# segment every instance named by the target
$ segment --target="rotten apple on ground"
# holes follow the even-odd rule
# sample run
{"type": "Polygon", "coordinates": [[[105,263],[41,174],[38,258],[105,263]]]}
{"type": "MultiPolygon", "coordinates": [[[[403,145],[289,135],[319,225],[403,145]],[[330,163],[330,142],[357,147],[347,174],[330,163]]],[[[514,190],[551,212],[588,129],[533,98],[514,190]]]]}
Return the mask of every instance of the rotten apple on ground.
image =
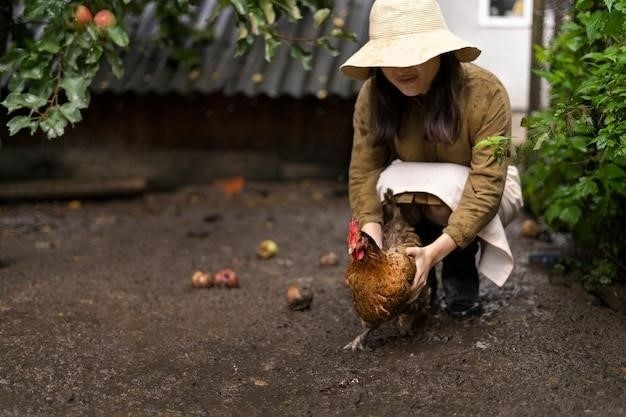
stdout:
{"type": "Polygon", "coordinates": [[[229,268],[223,268],[216,272],[214,275],[215,284],[218,286],[223,286],[227,288],[235,288],[239,287],[239,279],[235,271],[229,268]]]}
{"type": "Polygon", "coordinates": [[[290,284],[286,291],[286,300],[288,308],[295,311],[306,310],[310,308],[313,298],[313,292],[310,285],[310,279],[298,278],[290,284]]]}

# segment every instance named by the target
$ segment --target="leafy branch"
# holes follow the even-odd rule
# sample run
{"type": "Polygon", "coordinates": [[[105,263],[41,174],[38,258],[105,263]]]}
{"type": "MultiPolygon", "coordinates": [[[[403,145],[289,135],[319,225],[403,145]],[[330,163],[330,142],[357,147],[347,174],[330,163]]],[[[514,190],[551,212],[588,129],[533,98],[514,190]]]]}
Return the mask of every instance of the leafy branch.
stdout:
{"type": "Polygon", "coordinates": [[[13,0],[14,6],[6,10],[18,10],[18,3],[23,6],[18,16],[0,15],[0,21],[10,20],[10,42],[0,48],[4,53],[0,58],[0,75],[8,74],[8,93],[1,103],[11,116],[7,124],[11,136],[24,129],[29,130],[31,135],[40,129],[49,139],[63,136],[66,127],[82,121],[82,113],[90,104],[90,87],[103,60],[108,62],[115,77],[121,78],[124,73],[122,55],[131,43],[125,26],[131,19],[144,13],[147,7],[153,7],[159,22],[161,44],[169,50],[172,56],[186,66],[196,66],[200,48],[215,40],[213,30],[218,17],[227,9],[234,11],[238,24],[237,56],[245,53],[259,37],[265,44],[265,59],[271,62],[281,45],[289,46],[292,57],[300,61],[305,69],[310,69],[314,47],[322,47],[332,54],[338,54],[332,43],[332,39],[355,39],[355,35],[344,27],[343,19],[337,16],[327,26],[331,13],[329,0],[219,0],[208,17],[198,21],[200,0],[178,0],[174,2],[157,2],[149,0],[85,0],[81,5],[73,0],[13,0]],[[277,31],[278,22],[285,19],[290,22],[300,21],[307,12],[312,13],[313,35],[305,38],[290,37],[277,31]]]}

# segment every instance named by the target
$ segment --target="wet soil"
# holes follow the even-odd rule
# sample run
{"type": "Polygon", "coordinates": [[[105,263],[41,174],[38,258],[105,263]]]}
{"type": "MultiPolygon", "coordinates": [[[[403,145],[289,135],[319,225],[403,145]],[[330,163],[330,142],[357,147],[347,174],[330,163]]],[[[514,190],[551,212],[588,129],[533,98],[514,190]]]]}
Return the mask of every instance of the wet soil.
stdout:
{"type": "Polygon", "coordinates": [[[151,193],[133,199],[105,201],[25,203],[0,206],[0,416],[542,416],[626,416],[626,319],[574,286],[554,285],[548,272],[528,263],[529,252],[554,250],[554,244],[520,237],[518,221],[507,228],[517,267],[503,288],[481,280],[486,312],[481,318],[458,322],[438,312],[417,334],[409,335],[389,323],[372,334],[365,351],[352,353],[340,349],[362,330],[342,281],[346,264],[345,231],[349,214],[345,184],[332,182],[249,183],[243,192],[228,198],[209,185],[188,186],[168,193],[151,193]],[[241,288],[193,289],[189,283],[196,268],[213,272],[224,267],[233,268],[239,275],[241,288]],[[314,295],[310,310],[290,311],[285,303],[285,290],[297,278],[308,280],[314,295]],[[255,249],[262,239],[272,239],[280,245],[277,257],[258,259],[255,249]],[[338,255],[338,265],[320,265],[320,257],[332,251],[338,255]]]}

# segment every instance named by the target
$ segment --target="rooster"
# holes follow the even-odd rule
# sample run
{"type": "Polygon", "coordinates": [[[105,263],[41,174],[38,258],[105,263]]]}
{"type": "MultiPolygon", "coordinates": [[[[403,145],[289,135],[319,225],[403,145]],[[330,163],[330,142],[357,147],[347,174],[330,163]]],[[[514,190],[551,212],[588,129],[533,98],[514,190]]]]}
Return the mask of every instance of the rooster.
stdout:
{"type": "Polygon", "coordinates": [[[405,221],[395,201],[391,190],[387,190],[383,204],[383,249],[379,248],[372,237],[360,230],[358,223],[354,218],[349,222],[348,239],[348,252],[352,257],[345,274],[345,280],[352,293],[352,299],[355,310],[366,329],[343,348],[347,350],[362,350],[368,334],[385,322],[397,318],[404,319],[408,314],[412,315],[414,324],[422,318],[427,310],[425,306],[429,291],[428,285],[415,300],[411,300],[411,286],[415,276],[416,268],[414,259],[405,254],[405,247],[422,245],[419,237],[412,226],[405,221]]]}

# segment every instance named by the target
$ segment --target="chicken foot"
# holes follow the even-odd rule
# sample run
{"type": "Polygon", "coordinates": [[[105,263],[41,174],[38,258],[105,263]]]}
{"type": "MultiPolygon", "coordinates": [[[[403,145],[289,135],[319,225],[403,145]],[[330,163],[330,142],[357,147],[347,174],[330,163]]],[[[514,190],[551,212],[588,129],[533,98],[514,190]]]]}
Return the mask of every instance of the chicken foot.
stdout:
{"type": "Polygon", "coordinates": [[[365,340],[370,332],[372,331],[368,327],[365,331],[360,334],[351,342],[347,344],[342,348],[345,350],[349,350],[353,351],[362,350],[364,349],[364,344],[365,340]]]}

